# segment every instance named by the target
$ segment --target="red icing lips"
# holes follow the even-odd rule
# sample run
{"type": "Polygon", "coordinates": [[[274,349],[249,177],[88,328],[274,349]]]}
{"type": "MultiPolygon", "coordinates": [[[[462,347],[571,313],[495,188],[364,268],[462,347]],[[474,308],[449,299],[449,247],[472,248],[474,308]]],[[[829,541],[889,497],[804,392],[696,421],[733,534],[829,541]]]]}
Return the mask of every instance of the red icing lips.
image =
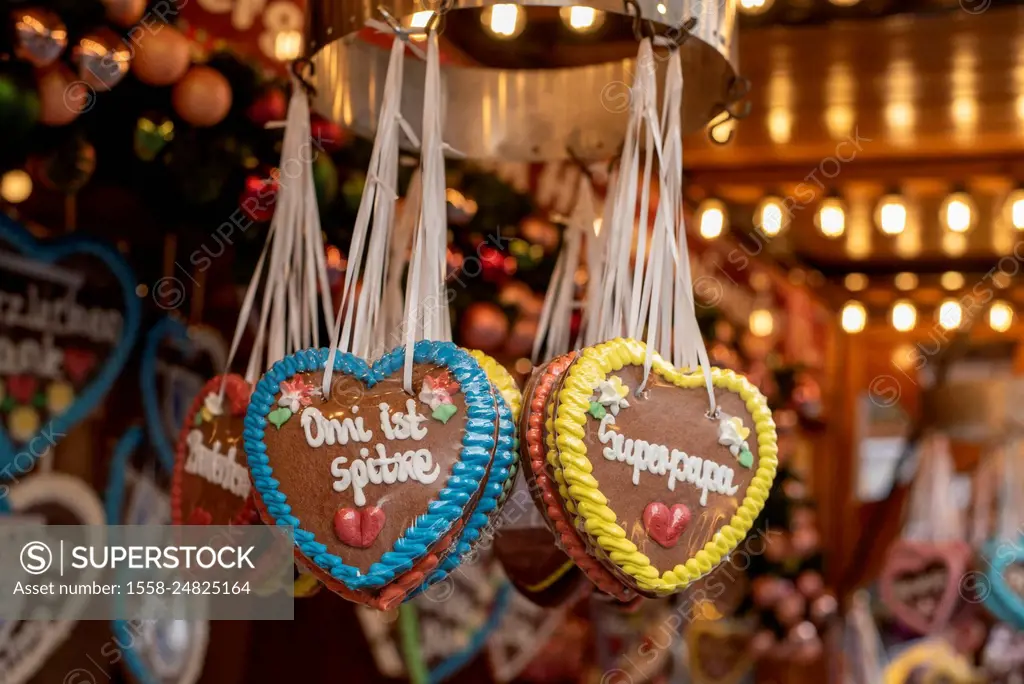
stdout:
{"type": "Polygon", "coordinates": [[[676,504],[669,508],[666,504],[659,502],[653,502],[648,504],[644,511],[643,518],[644,525],[650,537],[662,547],[671,548],[677,543],[691,518],[691,511],[684,504],[676,504]]]}
{"type": "Polygon", "coordinates": [[[372,545],[384,526],[386,518],[384,511],[380,508],[375,506],[361,508],[341,508],[337,510],[333,521],[335,533],[341,542],[356,548],[367,548],[372,545]]]}

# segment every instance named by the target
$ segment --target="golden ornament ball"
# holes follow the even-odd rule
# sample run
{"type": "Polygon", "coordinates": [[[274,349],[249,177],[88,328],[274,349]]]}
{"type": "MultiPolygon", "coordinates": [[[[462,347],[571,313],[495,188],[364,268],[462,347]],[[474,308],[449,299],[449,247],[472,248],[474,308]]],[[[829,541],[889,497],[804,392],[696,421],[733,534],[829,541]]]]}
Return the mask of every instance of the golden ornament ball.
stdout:
{"type": "Polygon", "coordinates": [[[167,25],[159,25],[151,32],[146,32],[138,38],[135,48],[135,57],[132,63],[132,71],[140,81],[153,86],[164,86],[173,84],[183,77],[188,70],[191,62],[189,40],[176,29],[167,25]]]}
{"type": "Polygon", "coordinates": [[[198,66],[193,68],[173,87],[172,100],[175,111],[187,122],[197,127],[209,127],[220,123],[229,112],[232,102],[232,91],[229,81],[218,71],[210,67],[198,66]]]}

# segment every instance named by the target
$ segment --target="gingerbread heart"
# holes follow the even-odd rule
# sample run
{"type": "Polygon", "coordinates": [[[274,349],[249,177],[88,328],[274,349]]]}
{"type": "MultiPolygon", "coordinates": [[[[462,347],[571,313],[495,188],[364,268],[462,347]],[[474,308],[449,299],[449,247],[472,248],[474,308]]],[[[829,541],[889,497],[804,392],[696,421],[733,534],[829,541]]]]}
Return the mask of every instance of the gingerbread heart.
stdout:
{"type": "Polygon", "coordinates": [[[141,311],[140,298],[135,294],[136,279],[118,251],[104,244],[77,236],[42,243],[7,217],[0,214],[0,299],[6,303],[0,309],[0,414],[0,470],[12,477],[27,473],[33,460],[57,444],[71,429],[90,414],[108,392],[127,361],[137,335],[141,311]],[[87,371],[82,359],[91,358],[87,371]]]}
{"type": "Polygon", "coordinates": [[[726,620],[713,621],[697,620],[688,627],[686,635],[692,677],[695,684],[733,684],[740,681],[750,670],[753,664],[749,646],[752,635],[746,627],[738,623],[726,620]]]}
{"type": "Polygon", "coordinates": [[[176,439],[183,426],[192,422],[195,415],[193,407],[196,397],[201,394],[207,379],[221,372],[226,362],[226,352],[223,339],[211,328],[203,326],[188,326],[171,316],[167,316],[156,323],[146,335],[140,365],[140,382],[148,434],[164,468],[171,471],[176,457],[176,439]]]}
{"type": "MultiPolygon", "coordinates": [[[[89,603],[89,596],[56,597],[52,605],[39,608],[62,619],[44,620],[17,620],[3,625],[3,630],[9,637],[0,642],[0,662],[3,666],[2,675],[4,684],[21,684],[32,680],[70,636],[77,623],[77,618],[89,603]]],[[[74,524],[101,526],[106,522],[104,508],[93,489],[77,478],[63,473],[51,472],[34,474],[11,486],[9,492],[0,499],[0,513],[39,516],[56,524],[67,525],[74,524]]],[[[90,584],[99,578],[100,570],[92,570],[75,579],[75,583],[90,584]]],[[[47,541],[56,549],[56,539],[47,541]]]]}
{"type": "Polygon", "coordinates": [[[207,382],[193,401],[189,412],[190,416],[182,427],[178,439],[171,485],[171,513],[173,524],[252,524],[257,518],[251,495],[251,482],[242,448],[245,413],[249,403],[250,387],[240,375],[216,376],[207,382]],[[225,391],[223,403],[220,399],[222,383],[225,391]]]}
{"type": "Polygon", "coordinates": [[[990,590],[981,595],[986,607],[1000,619],[1024,631],[1024,535],[1013,541],[994,541],[987,544],[983,552],[983,556],[987,562],[985,588],[990,590]]]}
{"type": "Polygon", "coordinates": [[[906,627],[924,635],[935,633],[945,628],[952,616],[958,602],[960,583],[964,575],[970,555],[970,548],[962,542],[924,542],[900,539],[890,548],[879,579],[879,586],[882,599],[895,618],[906,627]]]}
{"type": "Polygon", "coordinates": [[[523,469],[538,507],[563,550],[593,584],[602,591],[624,602],[635,599],[636,594],[619,580],[590,553],[580,533],[572,523],[566,505],[573,505],[560,496],[557,478],[561,471],[557,466],[554,435],[551,428],[553,417],[553,401],[564,377],[564,372],[577,357],[574,352],[554,359],[533,374],[525,394],[526,410],[523,415],[520,429],[523,469]]]}
{"type": "Polygon", "coordinates": [[[710,379],[718,412],[712,415],[704,371],[682,372],[653,354],[651,371],[641,392],[646,351],[641,341],[618,339],[582,351],[566,371],[555,409],[554,425],[560,496],[596,555],[637,591],[661,596],[679,591],[714,568],[744,538],[767,499],[777,466],[776,430],[765,398],[748,380],[730,371],[712,368],[710,379]],[[644,524],[644,515],[650,502],[659,501],[671,507],[681,503],[695,515],[668,549],[652,539],[644,524]]]}
{"type": "Polygon", "coordinates": [[[245,447],[261,513],[268,524],[293,525],[300,561],[318,575],[339,584],[345,591],[378,591],[431,556],[439,556],[425,572],[432,572],[476,511],[494,509],[500,490],[484,491],[494,456],[500,427],[494,393],[485,373],[471,356],[451,343],[418,342],[413,349],[413,395],[403,391],[404,348],[397,349],[371,365],[349,354],[336,353],[330,391],[326,397],[320,392],[329,350],[305,350],[277,362],[257,384],[245,420],[245,447]],[[360,508],[375,506],[385,511],[385,523],[369,547],[357,548],[339,538],[333,523],[338,508],[360,508]]]}
{"type": "Polygon", "coordinates": [[[644,509],[643,522],[649,536],[664,548],[671,548],[676,545],[691,517],[691,511],[683,504],[675,504],[670,508],[662,502],[652,502],[644,509]]]}

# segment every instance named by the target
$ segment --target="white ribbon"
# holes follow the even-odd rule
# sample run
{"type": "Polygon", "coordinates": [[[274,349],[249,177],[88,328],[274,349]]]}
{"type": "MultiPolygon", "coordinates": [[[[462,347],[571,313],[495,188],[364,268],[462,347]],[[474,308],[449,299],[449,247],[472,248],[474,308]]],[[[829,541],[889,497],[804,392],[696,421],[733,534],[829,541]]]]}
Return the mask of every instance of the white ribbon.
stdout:
{"type": "Polygon", "coordinates": [[[435,31],[428,37],[422,141],[421,166],[422,199],[419,219],[414,235],[406,294],[404,328],[405,359],[403,386],[406,392],[412,393],[413,344],[418,340],[450,341],[452,337],[449,305],[445,280],[447,231],[446,187],[444,154],[446,147],[442,139],[442,104],[438,39],[435,31]]]}
{"type": "Polygon", "coordinates": [[[335,358],[338,351],[367,354],[372,343],[372,334],[379,311],[382,275],[385,269],[386,254],[396,199],[399,133],[402,128],[400,111],[405,43],[397,35],[393,42],[383,93],[380,116],[366,180],[354,227],[341,299],[331,336],[331,348],[323,376],[322,391],[325,397],[329,396],[335,358]],[[364,250],[367,266],[363,281],[363,290],[358,298],[358,309],[355,293],[364,258],[364,250]],[[367,245],[371,216],[373,221],[373,232],[367,245]]]}
{"type": "Polygon", "coordinates": [[[954,468],[948,440],[944,435],[933,434],[925,437],[919,449],[917,473],[911,487],[907,519],[903,536],[908,539],[933,542],[940,542],[964,539],[963,521],[952,499],[952,488],[954,468]]]}
{"type": "Polygon", "coordinates": [[[998,540],[1016,542],[1020,535],[1020,529],[1024,519],[1024,504],[1022,494],[1024,482],[1020,460],[1024,455],[1024,442],[1018,439],[1001,450],[1003,466],[998,524],[996,535],[998,540]]]}
{"type": "MultiPolygon", "coordinates": [[[[586,174],[580,174],[576,205],[570,217],[563,239],[563,245],[556,262],[548,292],[544,301],[532,352],[533,364],[539,363],[542,345],[545,351],[544,358],[553,358],[568,351],[571,345],[571,322],[575,305],[576,273],[580,265],[583,241],[586,236],[587,243],[593,242],[594,210],[593,193],[590,181],[586,174]]],[[[584,311],[600,304],[592,300],[586,300],[580,304],[584,311]]],[[[588,293],[592,291],[588,285],[588,293]]]]}

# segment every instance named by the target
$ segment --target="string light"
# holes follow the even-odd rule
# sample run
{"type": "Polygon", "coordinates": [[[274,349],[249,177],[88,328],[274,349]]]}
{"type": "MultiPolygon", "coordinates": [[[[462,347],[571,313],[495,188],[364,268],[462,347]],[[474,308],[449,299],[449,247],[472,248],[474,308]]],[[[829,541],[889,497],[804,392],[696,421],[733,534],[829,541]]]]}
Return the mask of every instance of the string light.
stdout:
{"type": "Polygon", "coordinates": [[[850,7],[854,6],[859,3],[860,0],[829,0],[832,4],[838,7],[850,7]]]}
{"type": "Polygon", "coordinates": [[[915,289],[918,285],[919,280],[917,275],[911,272],[902,272],[897,274],[894,280],[894,284],[897,289],[901,291],[907,291],[915,289]]]}
{"type": "Polygon", "coordinates": [[[953,291],[961,289],[964,285],[965,281],[963,274],[955,271],[950,271],[942,274],[940,278],[940,284],[946,291],[953,291]]]}
{"type": "Polygon", "coordinates": [[[739,0],[739,10],[743,13],[749,15],[759,15],[764,13],[774,4],[774,0],[739,0]]]}
{"type": "Polygon", "coordinates": [[[841,313],[841,325],[844,331],[852,334],[861,332],[865,328],[866,322],[866,311],[861,303],[854,301],[850,301],[845,304],[841,313]]]}
{"type": "Polygon", "coordinates": [[[277,60],[282,61],[290,61],[296,59],[301,56],[302,50],[302,32],[298,30],[286,30],[278,33],[275,39],[274,48],[274,55],[277,60]]]}
{"type": "Polygon", "coordinates": [[[1006,209],[1010,223],[1017,230],[1024,231],[1024,189],[1018,188],[1011,193],[1007,200],[1006,209]]]}
{"type": "Polygon", "coordinates": [[[894,329],[901,332],[907,332],[911,330],[915,327],[917,318],[917,311],[913,304],[906,300],[900,300],[895,303],[891,311],[890,316],[891,323],[894,329]]]}
{"type": "Polygon", "coordinates": [[[884,234],[892,236],[899,235],[905,230],[907,221],[907,210],[904,200],[898,195],[888,195],[880,200],[876,215],[876,223],[884,234]]]}
{"type": "Polygon", "coordinates": [[[821,203],[815,218],[816,225],[824,236],[833,239],[840,237],[845,233],[845,213],[842,202],[837,198],[828,198],[821,203]]]}
{"type": "Polygon", "coordinates": [[[849,292],[859,292],[865,290],[868,284],[868,279],[866,275],[861,273],[849,273],[844,279],[844,285],[849,292]]]}
{"type": "Polygon", "coordinates": [[[751,312],[748,321],[748,326],[750,333],[757,337],[767,337],[772,334],[774,327],[774,321],[772,313],[765,309],[758,309],[751,312]]]}
{"type": "Polygon", "coordinates": [[[578,33],[584,34],[594,32],[603,25],[605,18],[605,12],[586,6],[575,5],[561,8],[559,12],[563,24],[570,29],[578,33]]]}
{"type": "Polygon", "coordinates": [[[946,330],[954,330],[959,328],[963,320],[963,313],[960,305],[956,300],[950,299],[946,299],[940,306],[938,312],[938,318],[940,326],[946,330]]]}
{"type": "Polygon", "coordinates": [[[946,198],[940,211],[940,218],[949,230],[955,233],[965,233],[972,227],[974,220],[974,210],[973,201],[967,193],[957,192],[946,198]]]}
{"type": "Polygon", "coordinates": [[[774,237],[780,233],[784,227],[784,207],[782,201],[775,197],[768,197],[761,202],[756,212],[758,224],[762,233],[770,237],[774,237]]]}
{"type": "Polygon", "coordinates": [[[726,227],[726,221],[725,206],[721,201],[713,199],[708,199],[701,203],[698,208],[698,222],[700,235],[705,239],[712,240],[720,237],[726,227]]]}
{"type": "Polygon", "coordinates": [[[998,300],[993,302],[989,310],[988,321],[991,328],[997,332],[1005,332],[1009,330],[1013,322],[1014,312],[1012,307],[1005,301],[998,300]]]}
{"type": "Polygon", "coordinates": [[[33,184],[30,175],[23,170],[17,169],[8,172],[0,178],[0,196],[9,203],[16,204],[23,202],[31,195],[33,188],[33,184]]]}
{"type": "Polygon", "coordinates": [[[494,36],[503,39],[512,39],[521,34],[526,25],[525,14],[516,4],[497,4],[486,7],[481,15],[481,22],[494,36]]]}

